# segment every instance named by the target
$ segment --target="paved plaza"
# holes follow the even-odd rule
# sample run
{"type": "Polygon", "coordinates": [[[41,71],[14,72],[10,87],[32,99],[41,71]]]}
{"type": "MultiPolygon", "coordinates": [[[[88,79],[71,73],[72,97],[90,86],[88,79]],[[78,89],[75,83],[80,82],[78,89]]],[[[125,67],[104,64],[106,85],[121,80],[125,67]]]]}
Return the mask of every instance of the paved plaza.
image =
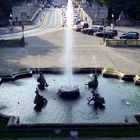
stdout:
{"type": "MultiPolygon", "coordinates": [[[[27,29],[33,29],[31,30],[25,31],[25,35],[26,47],[0,47],[0,74],[11,73],[17,71],[22,67],[31,68],[54,68],[58,67],[63,68],[65,64],[64,63],[65,47],[69,47],[69,45],[66,41],[66,26],[62,27],[63,20],[62,13],[63,9],[52,9],[43,11],[44,16],[45,16],[42,24],[39,23],[34,25],[41,25],[34,28],[36,26],[30,27],[24,27],[27,29]]],[[[102,67],[100,68],[109,67],[113,68],[117,71],[121,72],[125,74],[140,74],[140,47],[110,47],[102,45],[103,39],[98,37],[83,34],[79,32],[72,31],[72,38],[70,38],[72,46],[72,64],[73,68],[83,68],[102,67]]],[[[136,31],[140,33],[140,26],[132,26],[134,27],[129,26],[127,27],[121,26],[114,27],[119,31],[119,35],[125,32],[130,31],[136,31]]],[[[15,34],[7,33],[7,28],[2,28],[4,29],[0,29],[0,38],[4,38],[3,34],[7,35],[4,37],[21,37],[22,33],[15,34]]]]}
{"type": "MultiPolygon", "coordinates": [[[[63,68],[64,66],[64,56],[66,44],[65,39],[66,32],[65,28],[61,28],[63,29],[56,30],[39,36],[27,37],[25,38],[28,45],[24,47],[1,47],[0,50],[0,57],[1,55],[0,64],[0,72],[3,73],[7,72],[8,73],[15,71],[21,67],[34,68],[42,68],[59,67],[63,68]]],[[[94,36],[90,36],[77,32],[72,31],[73,37],[72,41],[73,47],[72,51],[73,51],[72,57],[73,63],[73,67],[76,68],[99,67],[103,68],[104,67],[110,67],[125,74],[140,74],[140,48],[138,47],[110,47],[102,45],[102,38],[98,38],[94,36]]]]}

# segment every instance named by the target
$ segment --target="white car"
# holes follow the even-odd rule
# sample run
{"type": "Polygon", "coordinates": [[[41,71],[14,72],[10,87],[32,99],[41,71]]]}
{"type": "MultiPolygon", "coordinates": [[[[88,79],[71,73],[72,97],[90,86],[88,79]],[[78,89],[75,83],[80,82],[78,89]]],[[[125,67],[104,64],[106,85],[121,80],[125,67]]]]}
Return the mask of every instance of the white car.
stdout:
{"type": "Polygon", "coordinates": [[[82,28],[81,24],[77,24],[79,25],[74,25],[73,28],[74,31],[80,32],[82,28]]]}

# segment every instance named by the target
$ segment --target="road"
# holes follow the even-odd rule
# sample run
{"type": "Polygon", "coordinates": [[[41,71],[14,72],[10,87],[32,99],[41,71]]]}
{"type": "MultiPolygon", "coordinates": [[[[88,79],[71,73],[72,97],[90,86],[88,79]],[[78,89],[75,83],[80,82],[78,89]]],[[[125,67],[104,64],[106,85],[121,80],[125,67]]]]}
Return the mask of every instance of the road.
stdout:
{"type": "MultiPolygon", "coordinates": [[[[41,21],[42,19],[43,24],[37,28],[31,29],[33,30],[24,31],[24,32],[25,37],[32,36],[36,36],[36,35],[40,36],[39,35],[51,32],[55,30],[57,30],[61,29],[62,25],[62,21],[63,19],[61,17],[62,17],[61,14],[62,14],[61,9],[57,9],[51,8],[53,9],[48,9],[43,12],[38,16],[42,16],[38,18],[40,18],[41,21]],[[57,17],[60,17],[60,18],[55,18],[57,17]]],[[[21,38],[22,36],[22,32],[20,32],[18,33],[8,34],[4,35],[0,35],[0,39],[8,39],[21,38]]]]}

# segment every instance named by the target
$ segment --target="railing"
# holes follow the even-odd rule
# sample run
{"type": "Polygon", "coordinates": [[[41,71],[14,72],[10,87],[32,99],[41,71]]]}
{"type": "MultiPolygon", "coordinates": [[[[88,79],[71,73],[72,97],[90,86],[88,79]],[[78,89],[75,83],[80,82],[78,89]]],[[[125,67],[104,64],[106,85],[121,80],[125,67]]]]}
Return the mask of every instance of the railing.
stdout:
{"type": "Polygon", "coordinates": [[[117,39],[119,40],[116,39],[112,40],[113,39],[106,39],[105,44],[107,46],[140,46],[140,39],[138,40],[134,39],[132,40],[133,39],[129,40],[131,39],[125,40],[124,39],[122,40],[117,39]]]}

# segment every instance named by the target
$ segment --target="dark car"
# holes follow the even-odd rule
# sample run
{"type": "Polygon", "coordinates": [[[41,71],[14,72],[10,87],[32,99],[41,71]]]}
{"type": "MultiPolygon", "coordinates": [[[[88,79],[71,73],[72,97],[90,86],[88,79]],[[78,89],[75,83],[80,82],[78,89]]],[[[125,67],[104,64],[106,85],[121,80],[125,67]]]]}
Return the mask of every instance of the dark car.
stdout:
{"type": "Polygon", "coordinates": [[[82,29],[87,28],[89,28],[89,24],[86,22],[82,22],[80,23],[82,28],[82,29]]]}
{"type": "Polygon", "coordinates": [[[114,37],[118,35],[118,31],[115,29],[108,29],[107,31],[112,33],[114,37]]]}
{"type": "Polygon", "coordinates": [[[89,28],[83,28],[85,29],[81,29],[81,32],[84,34],[88,34],[89,30],[89,28]]]}
{"type": "Polygon", "coordinates": [[[82,33],[90,35],[92,35],[97,32],[102,32],[103,31],[103,27],[101,26],[91,26],[93,27],[86,28],[82,30],[82,33]]]}
{"type": "Polygon", "coordinates": [[[120,37],[120,39],[139,39],[139,33],[137,32],[129,32],[122,34],[120,37]]]}
{"type": "Polygon", "coordinates": [[[88,30],[88,34],[91,35],[92,35],[97,32],[102,32],[103,31],[103,27],[99,25],[94,25],[88,30]]]}
{"type": "Polygon", "coordinates": [[[98,37],[110,38],[113,38],[114,37],[111,32],[109,32],[105,31],[107,32],[98,32],[94,34],[98,37]]]}

